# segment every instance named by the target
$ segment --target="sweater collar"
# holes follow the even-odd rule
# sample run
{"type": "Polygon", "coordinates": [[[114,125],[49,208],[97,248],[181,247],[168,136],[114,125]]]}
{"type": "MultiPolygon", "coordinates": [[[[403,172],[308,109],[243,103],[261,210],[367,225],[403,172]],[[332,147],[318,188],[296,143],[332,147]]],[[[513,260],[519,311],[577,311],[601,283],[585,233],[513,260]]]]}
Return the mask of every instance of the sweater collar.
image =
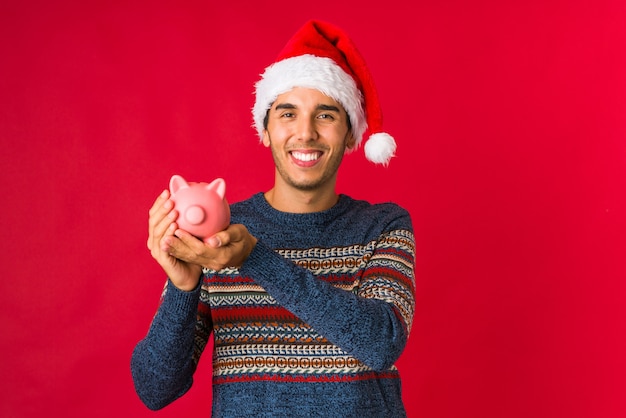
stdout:
{"type": "Polygon", "coordinates": [[[352,200],[348,195],[340,194],[337,203],[327,210],[317,212],[301,213],[293,213],[280,211],[272,207],[266,199],[263,192],[259,192],[252,197],[253,202],[260,212],[264,213],[273,219],[286,224],[291,224],[295,223],[300,224],[318,224],[327,222],[335,218],[346,211],[350,207],[352,200]]]}

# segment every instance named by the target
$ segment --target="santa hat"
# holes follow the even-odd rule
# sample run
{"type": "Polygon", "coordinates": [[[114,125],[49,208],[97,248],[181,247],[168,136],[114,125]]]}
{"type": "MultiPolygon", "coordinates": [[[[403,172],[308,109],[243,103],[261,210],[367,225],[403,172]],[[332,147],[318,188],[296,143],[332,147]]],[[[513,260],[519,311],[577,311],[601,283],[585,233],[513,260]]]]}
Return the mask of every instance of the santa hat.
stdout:
{"type": "Polygon", "coordinates": [[[306,23],[291,39],[280,53],[275,63],[267,67],[256,85],[256,101],[252,110],[255,127],[261,139],[263,138],[264,120],[267,112],[278,96],[296,87],[312,88],[320,91],[340,103],[344,108],[349,116],[357,148],[360,144],[365,133],[370,135],[364,146],[366,158],[375,163],[387,165],[397,149],[395,141],[389,134],[382,132],[382,114],[377,94],[372,77],[364,60],[354,44],[342,30],[328,23],[313,20],[306,23]]]}

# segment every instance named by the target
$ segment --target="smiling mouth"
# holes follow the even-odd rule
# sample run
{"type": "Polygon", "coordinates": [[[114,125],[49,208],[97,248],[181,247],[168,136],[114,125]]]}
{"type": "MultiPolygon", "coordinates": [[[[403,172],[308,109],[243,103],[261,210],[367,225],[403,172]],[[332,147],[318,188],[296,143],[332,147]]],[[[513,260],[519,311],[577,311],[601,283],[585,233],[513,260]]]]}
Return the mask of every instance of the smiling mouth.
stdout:
{"type": "Polygon", "coordinates": [[[306,152],[296,151],[292,151],[291,154],[293,158],[299,161],[304,162],[312,162],[318,160],[321,156],[323,154],[319,151],[306,152]]]}

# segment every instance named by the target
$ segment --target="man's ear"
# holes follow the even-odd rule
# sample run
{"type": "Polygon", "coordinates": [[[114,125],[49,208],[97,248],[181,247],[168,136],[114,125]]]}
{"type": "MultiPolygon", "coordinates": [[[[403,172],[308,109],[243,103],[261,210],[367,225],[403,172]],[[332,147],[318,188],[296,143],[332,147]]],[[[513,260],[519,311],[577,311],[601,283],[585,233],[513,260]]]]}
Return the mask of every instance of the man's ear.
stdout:
{"type": "Polygon", "coordinates": [[[353,135],[352,130],[350,130],[347,135],[346,142],[346,148],[351,150],[354,148],[356,144],[356,140],[353,135]]]}
{"type": "Polygon", "coordinates": [[[269,147],[270,145],[270,138],[267,129],[264,129],[263,132],[263,137],[262,141],[264,146],[269,147]]]}

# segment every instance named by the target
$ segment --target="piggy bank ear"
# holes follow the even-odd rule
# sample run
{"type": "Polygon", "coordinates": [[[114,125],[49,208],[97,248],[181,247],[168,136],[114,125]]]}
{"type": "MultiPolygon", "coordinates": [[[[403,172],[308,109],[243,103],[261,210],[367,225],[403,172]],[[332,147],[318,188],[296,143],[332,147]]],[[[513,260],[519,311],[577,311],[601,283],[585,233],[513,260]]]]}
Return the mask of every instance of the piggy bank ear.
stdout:
{"type": "Polygon", "coordinates": [[[173,175],[170,181],[170,193],[172,194],[176,193],[179,189],[186,188],[190,187],[189,186],[185,179],[179,175],[173,175]]]}
{"type": "Polygon", "coordinates": [[[219,197],[223,199],[225,195],[225,182],[222,178],[218,178],[213,181],[207,186],[206,186],[208,190],[210,190],[215,191],[218,195],[219,197]]]}

